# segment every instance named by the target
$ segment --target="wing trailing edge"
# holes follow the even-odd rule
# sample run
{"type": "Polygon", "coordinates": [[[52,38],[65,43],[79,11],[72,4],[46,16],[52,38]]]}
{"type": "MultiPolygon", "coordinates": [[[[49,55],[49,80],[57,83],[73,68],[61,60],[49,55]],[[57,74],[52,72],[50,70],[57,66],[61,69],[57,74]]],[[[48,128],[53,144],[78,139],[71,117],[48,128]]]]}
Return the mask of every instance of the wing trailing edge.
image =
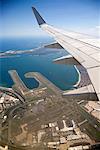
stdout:
{"type": "Polygon", "coordinates": [[[70,55],[65,55],[67,56],[63,56],[59,58],[53,60],[54,63],[58,64],[62,64],[75,65],[79,65],[79,62],[74,58],[70,55]]]}

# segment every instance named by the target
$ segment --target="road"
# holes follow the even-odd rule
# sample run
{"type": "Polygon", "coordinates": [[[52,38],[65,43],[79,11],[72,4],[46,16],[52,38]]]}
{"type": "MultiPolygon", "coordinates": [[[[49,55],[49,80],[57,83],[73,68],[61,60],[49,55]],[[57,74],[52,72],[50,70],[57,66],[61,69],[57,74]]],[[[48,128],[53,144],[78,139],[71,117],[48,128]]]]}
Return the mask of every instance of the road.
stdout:
{"type": "Polygon", "coordinates": [[[23,97],[19,94],[16,92],[11,88],[1,87],[0,85],[0,90],[9,94],[9,93],[14,95],[16,97],[22,102],[20,103],[25,103],[25,101],[24,97],[23,97]]]}

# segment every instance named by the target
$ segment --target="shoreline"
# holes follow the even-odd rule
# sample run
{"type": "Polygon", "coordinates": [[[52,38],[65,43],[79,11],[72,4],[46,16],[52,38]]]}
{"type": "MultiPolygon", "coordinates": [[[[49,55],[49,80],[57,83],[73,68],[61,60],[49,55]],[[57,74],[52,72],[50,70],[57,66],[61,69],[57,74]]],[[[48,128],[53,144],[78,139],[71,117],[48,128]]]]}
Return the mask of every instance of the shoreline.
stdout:
{"type": "Polygon", "coordinates": [[[77,67],[76,66],[75,64],[74,66],[77,72],[79,77],[78,76],[78,80],[74,86],[73,84],[73,87],[77,87],[79,84],[81,80],[81,74],[77,67]]]}

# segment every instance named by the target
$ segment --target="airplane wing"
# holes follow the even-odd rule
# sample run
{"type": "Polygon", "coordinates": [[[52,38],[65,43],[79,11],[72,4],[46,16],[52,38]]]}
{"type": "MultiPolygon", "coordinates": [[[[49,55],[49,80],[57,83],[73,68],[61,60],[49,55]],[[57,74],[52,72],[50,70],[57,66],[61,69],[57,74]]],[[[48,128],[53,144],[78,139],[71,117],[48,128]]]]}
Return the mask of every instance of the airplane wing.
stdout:
{"type": "Polygon", "coordinates": [[[75,32],[69,31],[64,31],[56,28],[46,23],[42,17],[40,15],[37,10],[33,7],[32,8],[38,23],[40,27],[52,36],[53,36],[56,41],[66,50],[72,55],[75,59],[76,60],[84,67],[85,67],[88,73],[93,86],[95,91],[97,95],[99,100],[100,100],[100,43],[99,39],[93,38],[92,38],[88,35],[75,32]]]}

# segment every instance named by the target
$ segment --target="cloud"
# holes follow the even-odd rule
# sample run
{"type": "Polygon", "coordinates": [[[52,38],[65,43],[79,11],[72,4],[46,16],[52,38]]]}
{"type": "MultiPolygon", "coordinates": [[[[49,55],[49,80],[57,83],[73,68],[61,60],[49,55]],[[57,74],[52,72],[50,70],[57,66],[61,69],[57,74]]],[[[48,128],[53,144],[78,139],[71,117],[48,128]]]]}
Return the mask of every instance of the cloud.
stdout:
{"type": "Polygon", "coordinates": [[[100,29],[100,26],[97,26],[94,28],[99,29],[100,29]]]}
{"type": "Polygon", "coordinates": [[[85,31],[89,34],[97,37],[100,37],[100,26],[96,26],[94,27],[89,28],[85,31]]]}

